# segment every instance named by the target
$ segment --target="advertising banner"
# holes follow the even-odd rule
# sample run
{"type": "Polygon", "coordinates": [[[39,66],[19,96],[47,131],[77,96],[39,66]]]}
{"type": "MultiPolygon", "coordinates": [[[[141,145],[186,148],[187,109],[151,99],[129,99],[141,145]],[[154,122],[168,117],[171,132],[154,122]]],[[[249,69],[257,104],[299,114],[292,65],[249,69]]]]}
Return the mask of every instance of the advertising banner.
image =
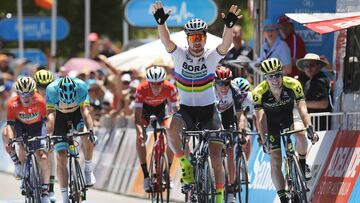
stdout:
{"type": "MultiPolygon", "coordinates": [[[[292,0],[290,4],[288,0],[268,0],[267,7],[267,18],[272,20],[276,22],[278,18],[286,13],[336,13],[336,0],[321,1],[311,0],[292,0]]],[[[308,29],[299,23],[294,22],[295,27],[295,31],[301,36],[305,43],[307,52],[312,52],[321,55],[325,55],[329,61],[332,61],[333,55],[334,33],[321,35],[313,31],[308,29]]]]}
{"type": "Polygon", "coordinates": [[[313,202],[348,202],[349,199],[359,175],[360,169],[360,131],[340,131],[337,135],[327,159],[321,178],[317,185],[314,195],[313,202]]]}

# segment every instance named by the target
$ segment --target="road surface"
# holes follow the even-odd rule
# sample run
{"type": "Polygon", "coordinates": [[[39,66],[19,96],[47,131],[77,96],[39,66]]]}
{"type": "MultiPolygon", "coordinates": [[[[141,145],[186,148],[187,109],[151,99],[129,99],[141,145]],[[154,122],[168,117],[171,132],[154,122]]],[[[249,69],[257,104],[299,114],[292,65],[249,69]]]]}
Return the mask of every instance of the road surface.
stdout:
{"type": "MultiPolygon", "coordinates": [[[[20,193],[19,187],[20,181],[17,181],[12,175],[4,173],[0,173],[0,203],[20,203],[24,202],[24,197],[20,193]]],[[[87,194],[88,194],[87,203],[117,203],[121,202],[132,203],[144,203],[150,202],[149,200],[131,197],[121,195],[108,192],[101,191],[93,189],[90,189],[87,194]]],[[[55,187],[55,192],[58,200],[62,200],[61,199],[60,191],[57,183],[55,187]]],[[[56,202],[60,203],[63,201],[58,201],[56,202]]]]}

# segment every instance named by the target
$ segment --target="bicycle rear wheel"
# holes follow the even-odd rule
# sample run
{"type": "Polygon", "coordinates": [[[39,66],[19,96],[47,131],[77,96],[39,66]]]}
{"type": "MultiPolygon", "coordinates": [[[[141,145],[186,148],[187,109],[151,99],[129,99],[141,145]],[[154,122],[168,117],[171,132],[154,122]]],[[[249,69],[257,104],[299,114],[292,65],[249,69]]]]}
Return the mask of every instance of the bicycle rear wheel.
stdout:
{"type": "Polygon", "coordinates": [[[33,154],[31,157],[31,163],[30,182],[30,188],[26,188],[31,190],[28,192],[32,195],[32,199],[34,203],[41,203],[41,188],[40,175],[38,166],[35,155],[33,154]]]}
{"type": "Polygon", "coordinates": [[[248,201],[248,183],[249,183],[248,179],[248,175],[246,157],[244,152],[243,151],[239,157],[237,157],[236,164],[236,176],[234,186],[236,193],[237,199],[238,199],[240,203],[247,203],[248,201]]]}
{"type": "Polygon", "coordinates": [[[69,165],[69,170],[70,174],[69,175],[70,179],[69,186],[70,191],[69,192],[69,199],[70,199],[72,203],[80,203],[81,201],[81,193],[79,184],[76,169],[75,160],[72,158],[70,158],[69,165]]]}
{"type": "Polygon", "coordinates": [[[292,180],[291,182],[291,186],[290,190],[292,198],[292,202],[299,203],[307,203],[307,190],[305,184],[305,178],[295,155],[293,155],[293,160],[291,164],[290,171],[290,175],[292,180]]]}

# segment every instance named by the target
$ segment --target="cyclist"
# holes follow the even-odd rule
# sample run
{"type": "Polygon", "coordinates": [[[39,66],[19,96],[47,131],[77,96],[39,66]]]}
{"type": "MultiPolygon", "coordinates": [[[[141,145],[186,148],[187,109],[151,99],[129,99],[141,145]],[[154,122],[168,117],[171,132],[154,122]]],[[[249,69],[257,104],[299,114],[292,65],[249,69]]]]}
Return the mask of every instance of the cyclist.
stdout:
{"type": "MultiPolygon", "coordinates": [[[[54,77],[52,73],[47,70],[43,69],[36,72],[33,77],[36,83],[36,88],[39,94],[43,96],[45,99],[46,88],[50,83],[54,81],[54,77]]],[[[49,197],[51,202],[55,202],[56,198],[54,192],[55,172],[55,163],[54,154],[52,150],[49,150],[48,153],[49,164],[50,170],[49,190],[49,197]]]]}
{"type": "MultiPolygon", "coordinates": [[[[48,85],[46,89],[46,102],[48,114],[47,116],[48,122],[46,127],[49,134],[58,135],[67,135],[70,123],[76,131],[83,131],[84,123],[90,134],[91,141],[86,137],[82,137],[82,143],[84,144],[85,166],[85,184],[89,187],[95,184],[96,180],[93,173],[92,162],[93,149],[94,147],[93,123],[89,109],[89,98],[87,84],[78,78],[63,77],[56,80],[48,85]]],[[[67,155],[68,145],[67,140],[61,139],[56,139],[54,143],[54,147],[57,154],[57,172],[60,188],[62,194],[63,202],[69,203],[68,192],[68,182],[67,159],[67,155]]]]}
{"type": "MultiPolygon", "coordinates": [[[[168,135],[169,144],[176,157],[180,159],[180,165],[182,169],[182,179],[185,184],[194,183],[193,169],[181,146],[180,134],[184,129],[189,130],[194,129],[195,124],[200,124],[199,129],[220,129],[221,125],[215,107],[215,96],[213,88],[213,82],[215,70],[219,62],[226,54],[232,42],[232,28],[239,17],[240,11],[236,5],[232,5],[229,11],[228,15],[222,14],[225,24],[222,43],[216,49],[210,50],[205,50],[204,47],[206,43],[207,23],[200,19],[192,19],[185,24],[184,29],[187,36],[188,48],[178,47],[170,38],[170,34],[165,22],[171,12],[170,10],[165,14],[162,3],[158,1],[152,7],[154,17],[155,17],[160,38],[166,49],[173,57],[175,69],[174,71],[176,83],[180,98],[180,109],[172,118],[168,135]]],[[[211,159],[215,175],[216,189],[217,193],[216,198],[216,203],[223,202],[225,176],[221,160],[222,143],[224,139],[216,139],[214,136],[209,145],[211,159]]]]}
{"type": "MultiPolygon", "coordinates": [[[[217,68],[215,75],[215,82],[216,104],[217,109],[221,116],[221,122],[224,129],[230,129],[231,126],[238,130],[239,129],[247,129],[247,119],[244,112],[248,109],[253,113],[253,109],[251,93],[249,95],[248,93],[250,86],[249,82],[245,79],[240,77],[235,79],[231,81],[232,77],[232,73],[230,69],[223,66],[217,68]]],[[[227,152],[227,160],[229,172],[228,199],[227,197],[228,202],[235,202],[234,195],[234,188],[233,188],[235,173],[235,169],[233,147],[231,145],[227,152]]]]}
{"type": "MultiPolygon", "coordinates": [[[[136,147],[144,177],[144,190],[147,192],[151,192],[151,183],[147,166],[146,157],[146,148],[143,142],[146,141],[145,133],[143,133],[143,126],[147,126],[149,124],[150,116],[155,115],[160,123],[165,124],[166,115],[165,111],[166,103],[170,104],[172,112],[176,112],[178,110],[177,101],[177,94],[176,87],[172,84],[165,80],[166,74],[165,70],[161,67],[157,66],[153,66],[148,68],[146,72],[146,80],[140,83],[136,90],[135,101],[135,120],[137,135],[136,147]]],[[[170,164],[173,157],[171,150],[167,150],[167,154],[170,161],[169,162],[170,164]]]]}
{"type": "MultiPolygon", "coordinates": [[[[46,121],[46,106],[44,98],[39,94],[35,92],[36,84],[32,77],[19,77],[16,82],[15,87],[17,95],[13,97],[8,101],[7,110],[7,125],[4,137],[5,139],[5,143],[8,145],[9,139],[22,136],[26,133],[28,138],[42,136],[46,137],[45,119],[46,121]]],[[[32,142],[30,148],[35,151],[35,155],[37,159],[41,173],[42,180],[41,199],[42,202],[49,202],[48,189],[49,184],[50,170],[48,164],[48,158],[46,145],[44,146],[40,140],[32,142]]],[[[21,156],[21,162],[16,154],[14,146],[7,149],[15,165],[15,174],[17,178],[22,178],[23,174],[21,165],[24,161],[24,155],[21,156]]],[[[21,152],[25,149],[22,147],[21,152]]]]}
{"type": "MultiPolygon", "coordinates": [[[[314,132],[304,99],[304,95],[302,87],[299,81],[290,77],[283,76],[283,68],[281,62],[276,58],[270,58],[261,62],[260,67],[265,76],[265,81],[261,82],[253,91],[253,98],[256,118],[259,124],[259,131],[263,144],[265,139],[269,142],[268,150],[270,154],[271,175],[273,183],[276,189],[281,202],[289,202],[285,189],[285,183],[281,168],[282,164],[280,136],[278,136],[283,129],[290,128],[297,128],[293,120],[293,109],[295,103],[302,121],[307,128],[308,137],[313,143],[317,142],[318,138],[317,134],[314,132]]],[[[307,145],[306,135],[302,134],[296,134],[296,150],[299,156],[299,161],[302,171],[305,172],[307,145]]]]}

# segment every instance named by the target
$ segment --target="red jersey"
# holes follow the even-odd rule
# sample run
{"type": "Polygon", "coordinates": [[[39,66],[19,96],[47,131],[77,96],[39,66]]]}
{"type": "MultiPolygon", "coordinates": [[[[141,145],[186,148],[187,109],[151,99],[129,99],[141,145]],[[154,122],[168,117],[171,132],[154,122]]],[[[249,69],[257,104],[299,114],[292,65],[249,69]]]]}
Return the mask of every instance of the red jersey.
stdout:
{"type": "Polygon", "coordinates": [[[284,40],[287,44],[289,48],[291,53],[292,63],[293,64],[292,71],[290,75],[292,77],[300,75],[301,71],[300,72],[296,66],[296,61],[299,59],[304,57],[306,53],[304,41],[302,40],[301,36],[294,32],[293,33],[289,35],[287,39],[284,40]]]}
{"type": "Polygon", "coordinates": [[[177,104],[177,91],[175,86],[168,81],[164,81],[163,87],[159,95],[155,96],[153,94],[148,82],[146,81],[142,81],[136,90],[135,99],[135,107],[142,107],[143,103],[144,103],[150,106],[157,106],[161,104],[167,99],[172,107],[176,106],[177,104]]]}
{"type": "Polygon", "coordinates": [[[39,93],[35,93],[31,105],[28,107],[24,107],[22,104],[18,95],[13,97],[9,99],[7,107],[7,121],[10,122],[17,120],[25,124],[31,124],[36,123],[41,121],[43,117],[46,117],[46,104],[45,100],[39,93]]]}

